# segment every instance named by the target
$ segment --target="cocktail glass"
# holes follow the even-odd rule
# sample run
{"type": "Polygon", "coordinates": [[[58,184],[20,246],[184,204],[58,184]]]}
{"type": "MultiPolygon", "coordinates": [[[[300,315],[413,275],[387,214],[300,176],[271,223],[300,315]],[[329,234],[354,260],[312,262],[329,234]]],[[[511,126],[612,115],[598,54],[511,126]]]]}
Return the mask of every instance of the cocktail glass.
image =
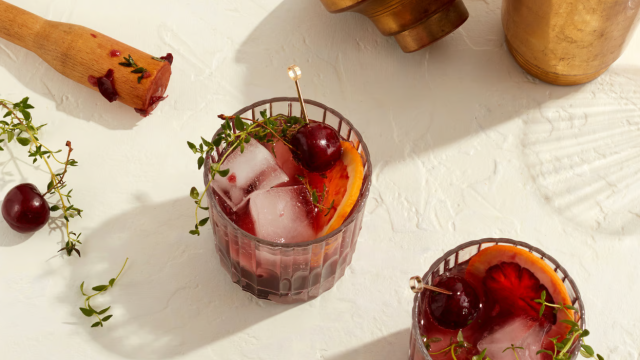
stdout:
{"type": "MultiPolygon", "coordinates": [[[[343,140],[351,141],[362,157],[364,168],[364,177],[358,200],[348,216],[340,227],[328,234],[310,241],[298,243],[277,243],[254,236],[241,229],[226,216],[217,202],[212,187],[207,192],[210,217],[216,245],[216,251],[219,256],[221,265],[229,274],[233,282],[256,297],[280,303],[304,302],[315,298],[331,288],[344,274],[347,266],[351,263],[362,224],[365,205],[370,190],[372,168],[367,147],[360,134],[346,118],[336,111],[318,102],[311,100],[305,100],[306,108],[309,119],[325,123],[335,128],[343,140]]],[[[259,120],[260,111],[267,109],[269,116],[284,114],[290,116],[294,114],[302,114],[298,98],[280,97],[257,102],[237,111],[234,115],[259,120]]],[[[210,179],[209,168],[211,163],[217,161],[221,154],[221,148],[204,161],[204,181],[206,186],[210,179]]]]}
{"type": "MultiPolygon", "coordinates": [[[[441,274],[450,272],[458,266],[463,266],[481,250],[491,246],[500,245],[510,245],[524,249],[543,259],[547,264],[551,266],[565,285],[573,306],[578,310],[574,312],[574,320],[584,329],[586,325],[584,305],[577,287],[574,281],[563,266],[558,263],[554,258],[538,248],[524,242],[503,238],[487,238],[464,243],[447,252],[433,263],[422,279],[423,283],[427,285],[433,285],[435,279],[441,274]]],[[[415,295],[412,312],[412,326],[410,340],[409,360],[432,360],[433,358],[428,352],[424,344],[420,329],[420,310],[421,298],[427,295],[428,291],[424,291],[415,295]]],[[[577,359],[579,352],[579,346],[575,346],[571,353],[571,359],[577,359]]]]}

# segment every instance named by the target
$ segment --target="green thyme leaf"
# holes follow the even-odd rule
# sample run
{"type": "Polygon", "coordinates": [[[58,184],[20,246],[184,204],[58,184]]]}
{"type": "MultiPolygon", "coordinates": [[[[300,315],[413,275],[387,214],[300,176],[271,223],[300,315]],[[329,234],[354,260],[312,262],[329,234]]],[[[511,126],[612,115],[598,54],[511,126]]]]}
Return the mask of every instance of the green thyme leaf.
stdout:
{"type": "Polygon", "coordinates": [[[200,195],[199,194],[198,190],[194,187],[192,187],[190,193],[190,197],[196,200],[198,200],[200,195]]]}
{"type": "Polygon", "coordinates": [[[206,218],[205,218],[199,221],[198,225],[201,226],[201,227],[206,225],[209,220],[209,217],[208,217],[206,218]]]}
{"type": "Polygon", "coordinates": [[[196,145],[188,141],[187,142],[187,143],[189,147],[193,152],[195,154],[196,154],[198,149],[197,149],[196,145]]]}
{"type": "Polygon", "coordinates": [[[106,322],[110,319],[111,319],[113,315],[109,315],[105,316],[103,319],[102,317],[102,322],[106,322]]]}
{"type": "Polygon", "coordinates": [[[220,170],[216,172],[220,175],[220,176],[224,178],[225,177],[227,177],[230,171],[230,169],[226,169],[224,170],[220,170]]]}
{"type": "Polygon", "coordinates": [[[581,344],[582,349],[590,356],[587,357],[591,357],[594,356],[595,353],[592,347],[588,345],[584,344],[581,344]]]}
{"type": "Polygon", "coordinates": [[[204,164],[205,160],[203,156],[200,156],[198,159],[198,170],[200,170],[204,164]]]}
{"type": "Polygon", "coordinates": [[[93,327],[91,328],[101,326],[101,322],[99,321],[94,323],[90,326],[93,327]]]}
{"type": "Polygon", "coordinates": [[[97,285],[99,286],[94,286],[92,289],[92,290],[97,291],[101,291],[108,288],[110,286],[106,285],[97,285]]]}
{"type": "Polygon", "coordinates": [[[31,139],[29,138],[21,137],[17,137],[17,139],[16,139],[19,144],[23,146],[27,146],[31,143],[31,139]]]}
{"type": "Polygon", "coordinates": [[[238,131],[244,131],[245,129],[245,125],[240,116],[236,116],[235,119],[235,126],[238,131]]]}
{"type": "Polygon", "coordinates": [[[109,280],[109,286],[112,287],[113,287],[116,279],[114,278],[113,278],[109,280]]]}
{"type": "Polygon", "coordinates": [[[86,308],[80,307],[79,309],[85,316],[90,317],[95,313],[93,310],[86,308]]]}
{"type": "Polygon", "coordinates": [[[573,327],[578,328],[580,327],[579,324],[574,321],[566,319],[564,320],[560,320],[560,322],[567,324],[573,327]]]}

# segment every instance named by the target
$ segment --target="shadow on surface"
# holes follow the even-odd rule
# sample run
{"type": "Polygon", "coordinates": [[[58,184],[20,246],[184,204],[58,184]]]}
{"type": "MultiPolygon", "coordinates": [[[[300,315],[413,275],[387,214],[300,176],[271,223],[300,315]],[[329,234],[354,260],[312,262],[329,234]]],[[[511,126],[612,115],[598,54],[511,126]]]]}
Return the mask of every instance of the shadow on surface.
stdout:
{"type": "Polygon", "coordinates": [[[332,15],[317,1],[284,0],[255,29],[242,44],[236,56],[237,61],[246,66],[245,91],[248,103],[276,96],[295,96],[295,90],[286,74],[285,67],[294,62],[303,69],[301,84],[304,95],[334,108],[345,115],[359,128],[371,150],[374,166],[405,159],[413,155],[424,153],[507,122],[551,99],[558,99],[580,90],[582,86],[558,87],[543,83],[526,75],[516,64],[504,45],[504,37],[500,23],[499,1],[469,3],[471,17],[459,30],[424,50],[409,54],[403,53],[393,39],[383,37],[369,20],[359,14],[349,13],[332,15]],[[474,17],[474,12],[486,12],[480,20],[474,17]]]}
{"type": "Polygon", "coordinates": [[[638,233],[640,229],[640,171],[640,68],[612,68],[588,86],[586,93],[558,103],[553,101],[544,104],[535,112],[524,118],[524,129],[522,143],[525,163],[541,196],[547,204],[566,220],[590,231],[618,235],[638,233]]]}
{"type": "Polygon", "coordinates": [[[337,355],[330,355],[325,359],[330,360],[377,360],[404,359],[408,358],[409,348],[410,329],[408,328],[387,335],[372,342],[366,343],[359,347],[337,355]]]}
{"type": "MultiPolygon", "coordinates": [[[[281,305],[257,300],[232,283],[226,272],[220,267],[209,225],[203,228],[203,236],[195,237],[188,234],[194,202],[187,197],[155,205],[144,205],[109,220],[86,235],[87,242],[81,247],[84,254],[91,254],[89,260],[79,262],[70,275],[68,289],[78,289],[80,282],[85,281],[85,289],[104,283],[116,275],[127,257],[129,262],[120,279],[109,293],[96,298],[92,306],[101,308],[111,305],[114,316],[105,327],[97,330],[89,327],[94,320],[86,318],[75,307],[69,315],[69,322],[77,321],[92,339],[106,350],[130,359],[163,359],[185,354],[232,335],[294,307],[281,305]]],[[[74,293],[59,300],[64,304],[78,303],[78,294],[74,293]]]]}
{"type": "MultiPolygon", "coordinates": [[[[0,39],[0,67],[6,69],[8,73],[32,92],[36,93],[52,100],[55,104],[56,110],[67,114],[78,119],[96,123],[106,128],[114,130],[126,130],[134,128],[139,121],[144,119],[129,107],[121,103],[109,103],[97,92],[80,85],[65,77],[52,68],[35,54],[25,50],[3,39],[0,39]]],[[[6,99],[13,101],[19,101],[24,95],[18,99],[6,99]]]]}

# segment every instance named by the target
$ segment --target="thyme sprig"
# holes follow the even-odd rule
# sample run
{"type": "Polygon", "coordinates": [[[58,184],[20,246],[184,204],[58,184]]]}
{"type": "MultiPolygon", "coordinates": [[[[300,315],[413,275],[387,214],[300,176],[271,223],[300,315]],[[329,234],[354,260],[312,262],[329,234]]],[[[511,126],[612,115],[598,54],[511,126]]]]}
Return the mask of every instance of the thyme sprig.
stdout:
{"type": "MultiPolygon", "coordinates": [[[[331,211],[334,207],[334,200],[333,198],[329,206],[325,206],[324,204],[326,196],[327,189],[326,184],[323,183],[323,189],[320,194],[314,189],[309,185],[308,179],[301,175],[295,175],[301,181],[308,191],[311,196],[312,203],[318,208],[324,211],[326,211],[324,215],[325,217],[329,215],[331,211]]],[[[320,176],[324,176],[326,179],[326,175],[323,174],[320,176]]]]}
{"type": "Polygon", "coordinates": [[[109,280],[107,285],[100,285],[92,287],[92,290],[97,292],[96,293],[89,295],[85,293],[84,288],[84,281],[81,283],[80,288],[81,293],[85,296],[84,303],[84,307],[79,308],[83,315],[90,317],[95,316],[98,320],[91,325],[91,327],[102,327],[105,325],[102,323],[106,322],[112,318],[112,315],[107,315],[101,318],[101,315],[105,314],[111,307],[111,305],[101,310],[96,310],[91,306],[90,302],[92,298],[112,288],[124,269],[128,261],[128,257],[124,263],[120,271],[116,277],[109,280]]]}
{"type": "Polygon", "coordinates": [[[120,62],[119,65],[126,67],[131,67],[135,69],[130,72],[136,74],[140,74],[137,80],[138,80],[138,84],[140,84],[142,80],[150,76],[150,74],[146,68],[137,65],[136,63],[130,54],[129,53],[128,57],[124,57],[122,58],[126,61],[120,62]]]}
{"type": "Polygon", "coordinates": [[[513,344],[511,344],[511,346],[504,349],[502,353],[503,353],[509,350],[512,350],[514,354],[516,360],[519,360],[519,358],[517,354],[516,349],[526,350],[522,347],[517,347],[513,344]]]}
{"type": "MultiPolygon", "coordinates": [[[[559,337],[550,338],[554,345],[553,352],[543,349],[539,350],[536,354],[546,353],[552,356],[554,360],[569,360],[571,355],[569,352],[577,342],[581,342],[580,347],[580,354],[586,358],[596,358],[599,360],[604,360],[604,357],[599,354],[596,354],[591,346],[587,345],[584,338],[590,334],[589,330],[585,329],[581,329],[580,325],[576,321],[566,319],[559,321],[571,326],[563,340],[558,341],[559,337]]],[[[573,317],[569,310],[578,311],[575,307],[569,304],[556,304],[546,302],[546,291],[542,290],[540,299],[533,300],[537,303],[542,304],[539,313],[541,318],[544,311],[547,306],[554,308],[555,313],[562,310],[566,313],[569,318],[573,317]]]]}
{"type": "Polygon", "coordinates": [[[290,133],[306,122],[297,116],[287,116],[280,114],[269,117],[265,109],[260,112],[262,119],[256,120],[234,116],[218,115],[223,122],[221,130],[211,142],[201,137],[201,142],[198,146],[188,140],[187,144],[194,154],[199,155],[197,162],[199,170],[203,167],[206,157],[210,156],[217,148],[222,149],[223,153],[218,162],[210,164],[209,172],[211,177],[204,190],[200,192],[195,186],[190,189],[190,196],[196,204],[195,215],[196,223],[194,229],[189,231],[190,234],[200,236],[200,227],[207,225],[209,217],[199,219],[198,210],[209,210],[209,208],[202,206],[202,202],[215,177],[217,176],[225,177],[229,175],[229,169],[222,169],[222,164],[233,151],[237,149],[242,153],[246,144],[253,139],[260,142],[273,144],[277,141],[281,141],[291,149],[291,145],[285,140],[290,133]]]}
{"type": "MultiPolygon", "coordinates": [[[[79,240],[81,235],[69,230],[70,219],[77,216],[82,217],[83,210],[71,203],[71,197],[72,189],[67,192],[62,192],[67,186],[65,178],[69,168],[77,166],[78,162],[70,157],[73,149],[69,140],[65,144],[68,149],[66,160],[61,162],[55,155],[63,150],[53,151],[40,142],[38,135],[39,131],[48,124],[34,126],[30,110],[35,108],[28,102],[30,98],[26,97],[19,102],[15,103],[0,98],[0,108],[7,110],[0,122],[0,137],[6,135],[7,144],[14,140],[22,146],[28,147],[29,158],[33,158],[33,165],[40,159],[45,163],[50,173],[50,180],[47,185],[45,194],[58,195],[59,203],[50,207],[51,212],[61,211],[65,222],[67,240],[64,247],[59,251],[65,251],[69,257],[74,251],[80,256],[80,251],[76,246],[83,243],[79,240]],[[54,172],[50,160],[64,166],[62,171],[54,172]]],[[[0,138],[0,144],[4,142],[5,138],[0,138]]],[[[5,150],[0,146],[0,151],[5,150]]]]}
{"type": "MultiPolygon", "coordinates": [[[[472,345],[464,340],[463,336],[462,331],[459,330],[456,341],[452,337],[450,340],[450,345],[442,350],[435,352],[431,352],[428,354],[435,355],[443,353],[450,351],[453,360],[457,360],[456,355],[460,353],[462,350],[473,347],[472,345]]],[[[430,340],[429,344],[441,341],[441,338],[433,338],[428,340],[430,340]]],[[[479,360],[474,357],[473,360],[479,360]]],[[[486,352],[486,348],[482,353],[486,352]]]]}

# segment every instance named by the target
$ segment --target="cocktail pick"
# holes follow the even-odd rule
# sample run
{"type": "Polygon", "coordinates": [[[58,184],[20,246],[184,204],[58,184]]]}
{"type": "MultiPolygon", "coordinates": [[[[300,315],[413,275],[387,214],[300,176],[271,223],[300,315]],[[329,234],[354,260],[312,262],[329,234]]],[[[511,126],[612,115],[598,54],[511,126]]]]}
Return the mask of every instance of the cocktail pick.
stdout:
{"type": "Polygon", "coordinates": [[[425,290],[425,289],[438,292],[449,295],[453,294],[451,292],[446,290],[424,284],[421,277],[419,276],[414,276],[410,278],[410,287],[413,293],[419,293],[425,290]]]}
{"type": "Polygon", "coordinates": [[[296,65],[292,65],[288,67],[288,74],[291,79],[295,82],[296,87],[298,96],[301,106],[303,117],[306,122],[309,123],[309,120],[307,114],[306,109],[303,98],[301,92],[298,80],[301,78],[301,69],[296,65]]]}

